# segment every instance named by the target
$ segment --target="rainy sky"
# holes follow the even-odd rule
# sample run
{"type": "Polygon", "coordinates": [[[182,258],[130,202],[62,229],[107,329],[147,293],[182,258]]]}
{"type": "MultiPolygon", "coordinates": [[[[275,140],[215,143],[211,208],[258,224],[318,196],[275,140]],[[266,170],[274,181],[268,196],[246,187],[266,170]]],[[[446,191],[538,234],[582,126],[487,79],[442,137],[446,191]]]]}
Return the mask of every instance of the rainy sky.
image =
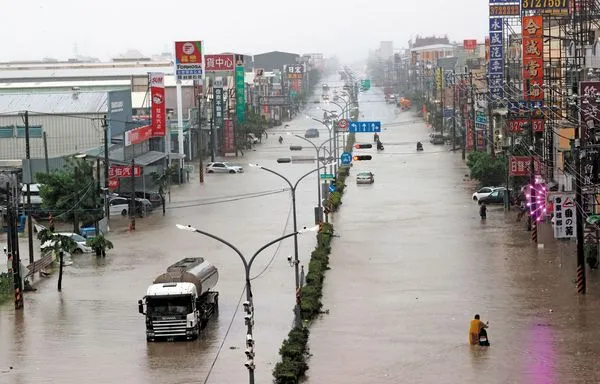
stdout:
{"type": "Polygon", "coordinates": [[[0,0],[4,15],[0,28],[2,38],[1,61],[49,58],[64,59],[78,55],[95,57],[106,60],[133,49],[149,55],[172,50],[172,42],[176,40],[204,40],[207,53],[229,51],[250,54],[278,50],[300,53],[322,52],[327,56],[336,55],[343,60],[361,60],[383,40],[392,40],[397,48],[406,46],[408,40],[416,35],[447,34],[452,41],[475,38],[482,41],[487,29],[488,5],[487,0],[403,0],[399,1],[379,0],[306,0],[302,1],[264,0],[253,2],[240,0],[212,1],[175,0],[170,2],[153,0],[105,0],[101,1],[57,0],[50,1],[38,0],[18,1],[0,0]]]}

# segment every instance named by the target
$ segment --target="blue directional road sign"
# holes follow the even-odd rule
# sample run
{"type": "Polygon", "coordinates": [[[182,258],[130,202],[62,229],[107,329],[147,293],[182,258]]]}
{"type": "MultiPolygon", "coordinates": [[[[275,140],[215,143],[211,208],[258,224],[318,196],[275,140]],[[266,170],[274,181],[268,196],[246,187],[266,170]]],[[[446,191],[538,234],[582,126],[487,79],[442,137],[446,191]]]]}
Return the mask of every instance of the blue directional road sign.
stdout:
{"type": "Polygon", "coordinates": [[[348,132],[353,133],[366,133],[381,132],[381,121],[362,122],[358,122],[350,122],[348,132]]]}
{"type": "Polygon", "coordinates": [[[336,188],[335,184],[331,184],[329,187],[329,192],[332,193],[336,192],[336,188]]]}
{"type": "Polygon", "coordinates": [[[348,152],[343,152],[340,156],[340,160],[343,165],[347,165],[351,164],[352,160],[352,153],[348,152]]]}

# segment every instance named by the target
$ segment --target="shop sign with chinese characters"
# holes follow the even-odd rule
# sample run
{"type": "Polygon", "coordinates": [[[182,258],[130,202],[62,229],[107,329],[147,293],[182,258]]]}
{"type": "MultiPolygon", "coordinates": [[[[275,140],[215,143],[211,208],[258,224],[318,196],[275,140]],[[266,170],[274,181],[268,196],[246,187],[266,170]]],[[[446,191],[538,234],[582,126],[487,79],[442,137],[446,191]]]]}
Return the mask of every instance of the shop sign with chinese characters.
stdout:
{"type": "MultiPolygon", "coordinates": [[[[531,156],[509,156],[509,176],[529,176],[530,172],[531,156]]],[[[534,159],[534,173],[537,175],[541,175],[545,173],[544,165],[540,158],[536,156],[534,159]]]]}
{"type": "Polygon", "coordinates": [[[236,117],[238,124],[243,124],[246,120],[246,114],[245,109],[246,105],[245,96],[245,71],[244,66],[236,66],[235,71],[236,109],[236,117]]]}
{"type": "Polygon", "coordinates": [[[286,73],[288,81],[289,80],[302,79],[304,74],[304,65],[302,64],[295,64],[291,65],[286,65],[284,69],[286,73]]]}
{"type": "Polygon", "coordinates": [[[524,97],[527,100],[544,100],[543,85],[543,16],[537,16],[524,16],[522,19],[522,31],[523,67],[524,97]],[[529,84],[529,89],[526,88],[529,84]]]}
{"type": "Polygon", "coordinates": [[[562,193],[553,195],[554,215],[554,237],[557,239],[574,238],[576,234],[575,227],[576,229],[576,215],[575,194],[562,193]]]}
{"type": "Polygon", "coordinates": [[[224,155],[235,153],[235,135],[233,123],[233,119],[225,119],[223,129],[223,151],[224,155]]]}
{"type": "MultiPolygon", "coordinates": [[[[126,165],[114,165],[109,168],[109,178],[131,177],[132,166],[126,165]]],[[[142,167],[138,165],[133,165],[135,178],[141,176],[142,167]]]]}
{"type": "Polygon", "coordinates": [[[504,83],[504,62],[503,39],[504,23],[502,18],[498,17],[489,17],[489,59],[488,70],[490,99],[495,100],[502,99],[504,96],[503,81],[504,83]]]}
{"type": "Polygon", "coordinates": [[[508,133],[519,133],[523,131],[525,125],[529,122],[531,122],[532,126],[534,132],[544,132],[545,125],[545,121],[542,119],[534,119],[519,118],[515,119],[510,119],[508,122],[508,133]]]}
{"type": "Polygon", "coordinates": [[[209,72],[224,71],[234,71],[234,55],[222,54],[217,54],[213,55],[205,55],[205,71],[209,72]]]}
{"type": "Polygon", "coordinates": [[[151,100],[151,137],[164,137],[166,134],[166,111],[165,98],[164,77],[164,73],[149,73],[149,81],[151,100]]]}
{"type": "Polygon", "coordinates": [[[213,108],[214,124],[218,127],[222,127],[224,115],[223,91],[223,87],[213,87],[213,108]]]}
{"type": "Polygon", "coordinates": [[[175,42],[175,58],[176,74],[177,80],[198,80],[202,79],[203,73],[203,56],[202,41],[186,41],[182,42],[175,42]]]}

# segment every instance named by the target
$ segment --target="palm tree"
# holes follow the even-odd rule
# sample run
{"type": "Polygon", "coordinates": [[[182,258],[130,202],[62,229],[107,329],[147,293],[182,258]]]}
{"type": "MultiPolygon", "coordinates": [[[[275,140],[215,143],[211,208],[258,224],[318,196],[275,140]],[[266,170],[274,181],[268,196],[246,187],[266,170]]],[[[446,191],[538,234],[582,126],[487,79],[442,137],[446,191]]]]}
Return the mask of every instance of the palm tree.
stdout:
{"type": "Polygon", "coordinates": [[[77,243],[72,238],[52,232],[48,229],[43,229],[38,234],[38,239],[42,241],[41,249],[43,253],[53,253],[55,257],[58,256],[59,260],[59,267],[58,290],[60,292],[62,288],[62,281],[64,262],[64,252],[72,253],[77,247],[77,243]]]}

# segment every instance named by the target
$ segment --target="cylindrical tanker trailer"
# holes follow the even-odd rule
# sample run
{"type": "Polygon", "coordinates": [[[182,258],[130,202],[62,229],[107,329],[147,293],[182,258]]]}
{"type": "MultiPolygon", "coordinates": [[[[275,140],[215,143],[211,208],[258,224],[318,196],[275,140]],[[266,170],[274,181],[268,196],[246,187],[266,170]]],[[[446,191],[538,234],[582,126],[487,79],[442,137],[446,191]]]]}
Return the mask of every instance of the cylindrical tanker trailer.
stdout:
{"type": "Polygon", "coordinates": [[[152,285],[148,287],[146,295],[143,299],[138,301],[139,312],[146,316],[146,335],[147,341],[184,339],[191,340],[198,338],[201,330],[205,327],[209,319],[218,309],[218,292],[212,290],[218,282],[218,272],[217,268],[202,258],[185,258],[168,267],[166,272],[156,277],[152,285]]]}

